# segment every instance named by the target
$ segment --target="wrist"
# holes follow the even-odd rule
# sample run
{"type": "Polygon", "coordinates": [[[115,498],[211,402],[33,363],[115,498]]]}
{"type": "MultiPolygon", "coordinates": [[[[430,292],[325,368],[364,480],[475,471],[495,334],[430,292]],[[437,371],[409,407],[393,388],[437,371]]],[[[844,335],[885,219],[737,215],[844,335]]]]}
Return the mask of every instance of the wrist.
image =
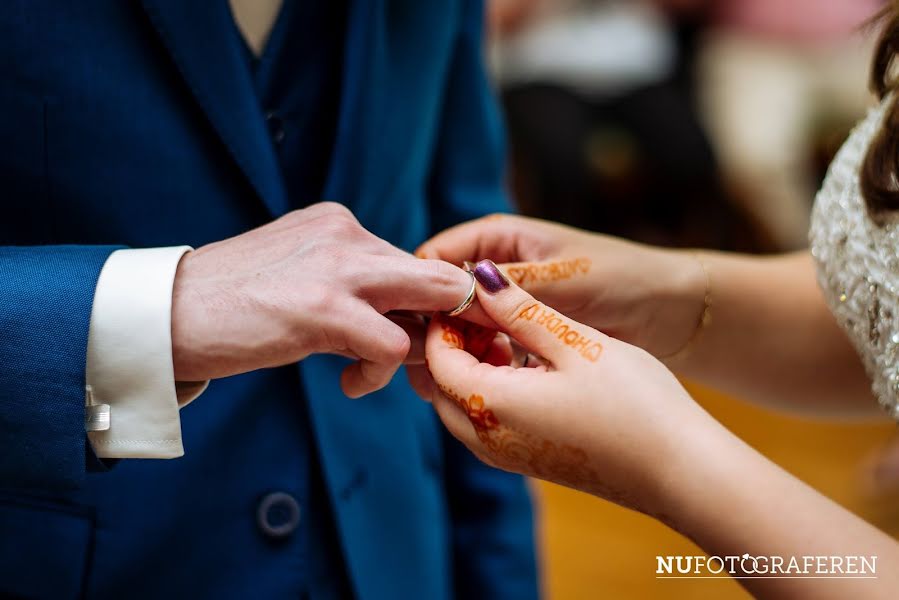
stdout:
{"type": "Polygon", "coordinates": [[[710,279],[702,258],[696,251],[688,250],[658,251],[662,256],[656,260],[656,268],[648,280],[649,287],[647,329],[649,351],[669,366],[674,365],[680,361],[707,319],[710,299],[710,279]]]}
{"type": "Polygon", "coordinates": [[[674,424],[672,433],[660,456],[666,456],[664,463],[655,463],[650,477],[652,488],[647,512],[695,541],[716,524],[726,506],[736,506],[742,480],[754,470],[761,457],[697,405],[695,414],[674,424]]]}
{"type": "Polygon", "coordinates": [[[190,289],[188,266],[193,252],[188,252],[181,258],[176,271],[172,292],[171,329],[172,357],[175,377],[176,381],[202,381],[207,378],[200,376],[194,363],[191,339],[191,323],[194,319],[192,313],[196,307],[196,300],[190,289]]]}

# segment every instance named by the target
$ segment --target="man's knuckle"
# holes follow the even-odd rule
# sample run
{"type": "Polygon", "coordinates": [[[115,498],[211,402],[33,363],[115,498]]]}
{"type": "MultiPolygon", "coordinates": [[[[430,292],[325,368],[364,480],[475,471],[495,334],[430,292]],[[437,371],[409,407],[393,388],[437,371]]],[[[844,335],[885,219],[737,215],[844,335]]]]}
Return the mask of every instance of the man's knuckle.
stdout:
{"type": "Polygon", "coordinates": [[[345,205],[332,201],[324,201],[316,205],[322,214],[332,215],[336,216],[340,215],[345,216],[352,216],[351,212],[345,205]]]}
{"type": "Polygon", "coordinates": [[[333,314],[340,309],[340,292],[333,286],[321,284],[310,285],[305,286],[301,294],[303,308],[310,314],[333,314]]]}
{"type": "Polygon", "coordinates": [[[423,261],[423,265],[426,270],[427,276],[430,282],[435,285],[442,287],[453,287],[457,285],[460,279],[461,270],[453,265],[444,261],[434,260],[423,261]]]}
{"type": "Polygon", "coordinates": [[[407,355],[411,347],[411,339],[403,332],[399,332],[389,336],[384,336],[384,344],[385,352],[389,360],[396,362],[401,362],[407,355]]]}
{"type": "Polygon", "coordinates": [[[304,224],[308,218],[308,213],[304,210],[294,210],[287,213],[278,219],[279,222],[282,222],[292,227],[295,227],[304,224]]]}
{"type": "Polygon", "coordinates": [[[352,214],[348,212],[344,214],[335,214],[328,217],[328,222],[331,234],[335,235],[340,240],[355,242],[362,238],[366,232],[352,214]]]}

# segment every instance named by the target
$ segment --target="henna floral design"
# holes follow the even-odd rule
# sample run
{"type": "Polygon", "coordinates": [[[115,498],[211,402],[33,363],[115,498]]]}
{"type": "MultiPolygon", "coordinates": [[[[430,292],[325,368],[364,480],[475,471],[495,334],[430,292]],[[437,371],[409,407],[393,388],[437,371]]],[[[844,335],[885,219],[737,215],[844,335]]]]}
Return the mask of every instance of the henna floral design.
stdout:
{"type": "Polygon", "coordinates": [[[599,490],[602,495],[617,501],[623,496],[605,488],[601,489],[598,476],[589,465],[589,457],[585,451],[573,445],[555,443],[517,430],[502,424],[492,409],[487,408],[483,395],[473,394],[467,398],[458,394],[450,388],[440,385],[439,390],[465,412],[475,431],[477,438],[483,447],[480,452],[488,462],[497,467],[552,481],[580,489],[594,491],[599,490]]]}

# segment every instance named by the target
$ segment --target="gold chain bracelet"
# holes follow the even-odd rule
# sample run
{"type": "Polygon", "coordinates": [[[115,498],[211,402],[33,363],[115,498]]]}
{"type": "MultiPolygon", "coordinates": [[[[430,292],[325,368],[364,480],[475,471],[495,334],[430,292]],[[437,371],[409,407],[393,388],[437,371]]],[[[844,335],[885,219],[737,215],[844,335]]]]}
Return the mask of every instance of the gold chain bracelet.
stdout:
{"type": "Polygon", "coordinates": [[[709,271],[699,251],[691,253],[694,258],[702,270],[705,280],[705,289],[703,301],[703,307],[696,325],[692,332],[680,349],[660,359],[666,362],[676,362],[685,358],[688,356],[701,332],[709,325],[711,318],[712,299],[711,278],[709,271]]]}

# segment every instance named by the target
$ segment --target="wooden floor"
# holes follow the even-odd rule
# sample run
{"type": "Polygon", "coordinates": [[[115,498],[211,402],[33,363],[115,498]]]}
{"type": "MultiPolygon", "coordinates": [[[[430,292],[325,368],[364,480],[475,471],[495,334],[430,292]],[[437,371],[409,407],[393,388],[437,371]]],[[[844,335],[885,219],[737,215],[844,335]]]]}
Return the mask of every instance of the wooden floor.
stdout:
{"type": "MultiPolygon", "coordinates": [[[[734,581],[685,580],[655,580],[655,556],[659,554],[698,554],[698,549],[682,537],[646,517],[583,494],[538,481],[535,486],[538,509],[541,513],[540,526],[544,584],[547,597],[553,600],[595,599],[600,598],[635,600],[644,598],[724,600],[749,597],[734,581]]],[[[896,428],[888,424],[848,426],[807,422],[770,413],[692,386],[693,395],[714,415],[739,436],[791,472],[829,496],[895,536],[899,535],[899,497],[873,494],[866,478],[865,461],[889,440],[896,428]]]]}

